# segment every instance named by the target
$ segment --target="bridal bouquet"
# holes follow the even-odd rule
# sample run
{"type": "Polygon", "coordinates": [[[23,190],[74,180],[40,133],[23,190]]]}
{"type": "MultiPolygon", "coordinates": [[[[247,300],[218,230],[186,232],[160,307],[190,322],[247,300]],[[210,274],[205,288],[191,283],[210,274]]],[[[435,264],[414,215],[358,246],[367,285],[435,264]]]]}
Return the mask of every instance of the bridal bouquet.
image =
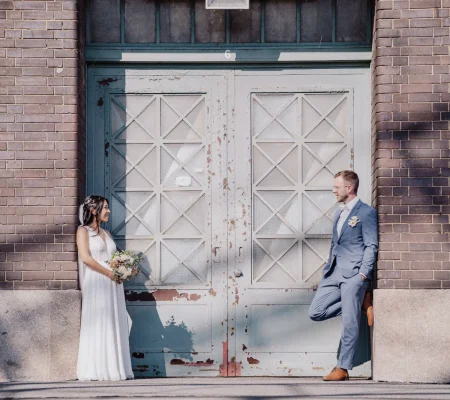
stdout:
{"type": "Polygon", "coordinates": [[[116,251],[110,260],[106,261],[113,270],[115,280],[120,282],[125,281],[137,274],[139,270],[138,265],[139,262],[142,258],[142,252],[137,255],[129,251],[124,250],[122,251],[116,251]]]}

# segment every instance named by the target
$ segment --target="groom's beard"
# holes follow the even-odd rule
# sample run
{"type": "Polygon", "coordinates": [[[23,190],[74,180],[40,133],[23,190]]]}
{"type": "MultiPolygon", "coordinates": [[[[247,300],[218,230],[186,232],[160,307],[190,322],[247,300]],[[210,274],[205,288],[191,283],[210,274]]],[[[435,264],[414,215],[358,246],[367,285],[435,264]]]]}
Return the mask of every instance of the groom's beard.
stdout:
{"type": "Polygon", "coordinates": [[[344,196],[337,196],[337,202],[344,203],[345,205],[346,200],[347,202],[348,196],[348,195],[344,196]]]}

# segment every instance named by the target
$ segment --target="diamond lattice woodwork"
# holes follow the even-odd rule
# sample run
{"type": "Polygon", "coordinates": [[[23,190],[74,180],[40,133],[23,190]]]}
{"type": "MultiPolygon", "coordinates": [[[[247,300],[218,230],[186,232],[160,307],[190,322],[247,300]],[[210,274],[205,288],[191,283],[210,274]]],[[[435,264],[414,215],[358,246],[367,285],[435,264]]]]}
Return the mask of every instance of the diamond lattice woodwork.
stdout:
{"type": "Polygon", "coordinates": [[[252,161],[253,173],[252,182],[253,204],[253,254],[252,277],[253,283],[269,283],[293,285],[316,284],[320,279],[321,269],[327,261],[334,213],[337,206],[331,190],[334,174],[340,170],[352,168],[351,131],[349,117],[350,98],[348,93],[269,93],[252,95],[252,161]]]}
{"type": "Polygon", "coordinates": [[[146,257],[141,266],[142,272],[138,279],[141,284],[160,285],[187,284],[203,284],[210,281],[210,267],[206,249],[210,248],[209,219],[209,183],[206,177],[207,113],[204,95],[122,94],[111,95],[110,116],[111,132],[108,153],[106,184],[112,211],[111,231],[120,247],[143,252],[146,257]]]}

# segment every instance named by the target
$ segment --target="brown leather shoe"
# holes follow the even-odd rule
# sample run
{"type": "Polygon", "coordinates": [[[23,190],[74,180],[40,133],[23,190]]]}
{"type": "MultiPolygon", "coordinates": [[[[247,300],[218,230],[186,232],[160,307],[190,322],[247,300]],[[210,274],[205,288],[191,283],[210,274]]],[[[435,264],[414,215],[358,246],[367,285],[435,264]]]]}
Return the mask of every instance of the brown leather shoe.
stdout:
{"type": "Polygon", "coordinates": [[[371,291],[370,293],[369,291],[365,293],[365,296],[362,304],[362,308],[366,313],[367,315],[368,325],[370,328],[373,324],[373,309],[371,291]]]}
{"type": "Polygon", "coordinates": [[[349,376],[348,371],[345,370],[338,367],[333,368],[333,369],[329,375],[322,377],[323,381],[345,381],[349,380],[349,376]]]}

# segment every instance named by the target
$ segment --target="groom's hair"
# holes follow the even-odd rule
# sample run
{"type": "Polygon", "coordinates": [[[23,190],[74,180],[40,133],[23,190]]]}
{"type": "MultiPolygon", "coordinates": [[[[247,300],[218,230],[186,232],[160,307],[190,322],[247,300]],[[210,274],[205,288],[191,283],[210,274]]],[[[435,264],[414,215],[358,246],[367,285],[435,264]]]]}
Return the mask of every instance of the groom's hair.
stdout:
{"type": "Polygon", "coordinates": [[[357,193],[359,185],[359,178],[357,174],[353,171],[349,170],[345,170],[338,172],[335,176],[335,178],[342,176],[342,178],[352,186],[353,186],[355,194],[357,193]]]}

